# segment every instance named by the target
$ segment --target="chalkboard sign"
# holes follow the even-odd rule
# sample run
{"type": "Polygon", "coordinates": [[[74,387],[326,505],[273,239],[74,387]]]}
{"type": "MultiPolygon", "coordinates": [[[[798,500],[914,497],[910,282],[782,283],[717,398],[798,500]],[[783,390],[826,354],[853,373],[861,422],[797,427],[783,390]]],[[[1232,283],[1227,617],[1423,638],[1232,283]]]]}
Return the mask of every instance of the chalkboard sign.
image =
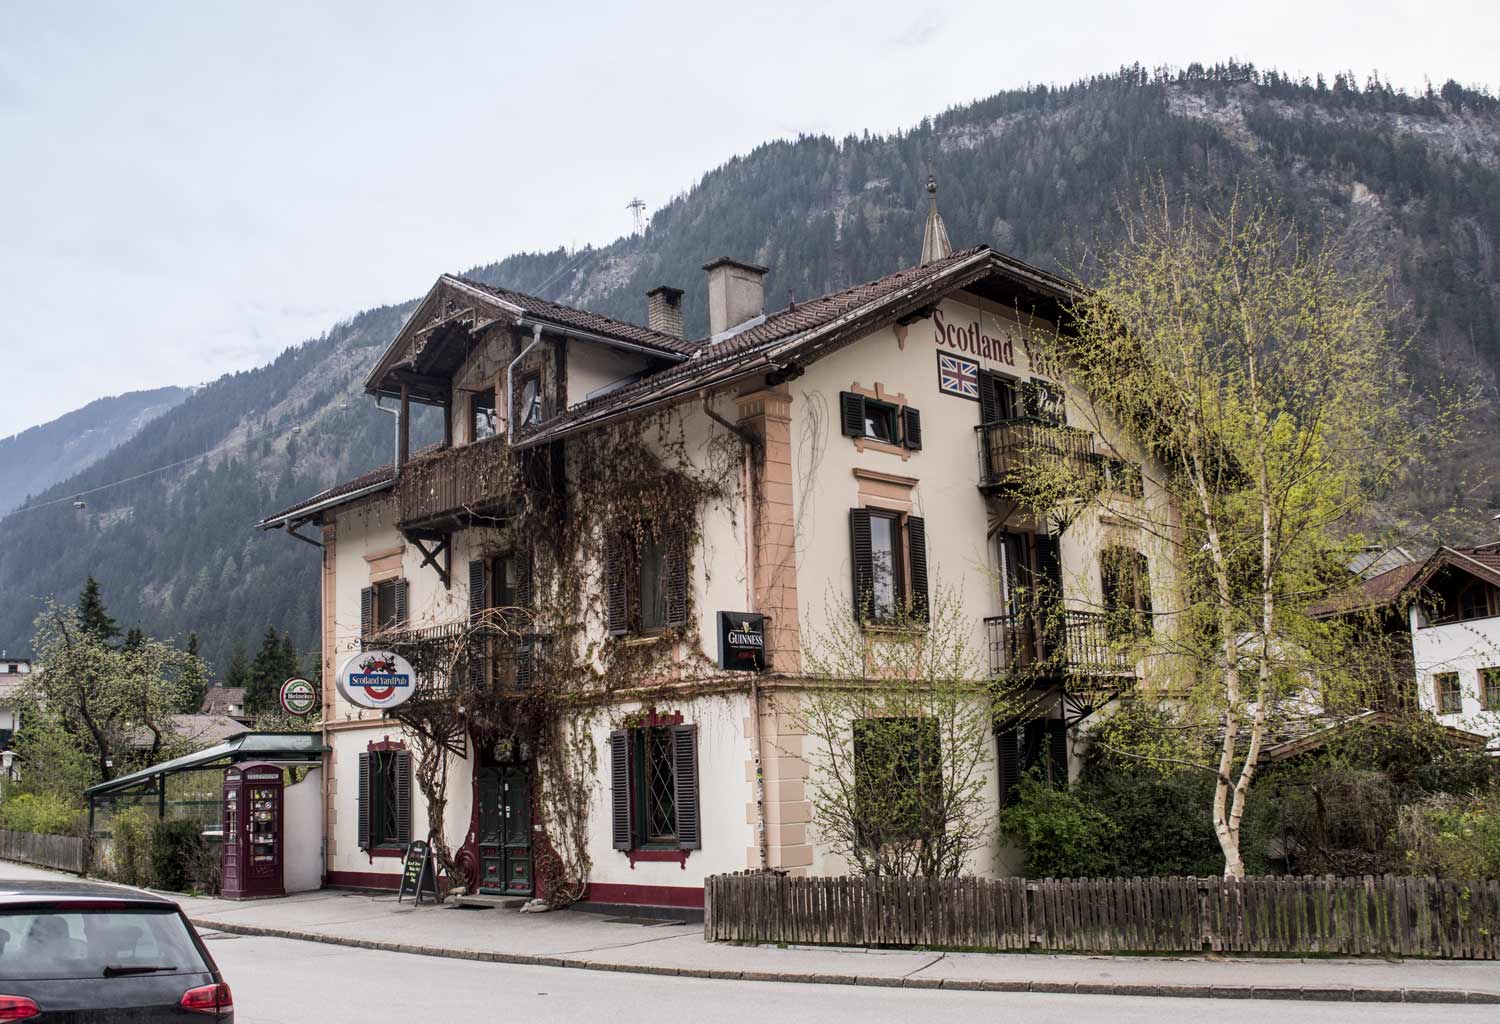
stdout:
{"type": "Polygon", "coordinates": [[[437,890],[430,846],[427,841],[414,840],[408,846],[403,863],[403,868],[398,891],[398,904],[408,892],[414,895],[416,904],[420,904],[424,890],[432,896],[436,902],[442,902],[437,890]]]}

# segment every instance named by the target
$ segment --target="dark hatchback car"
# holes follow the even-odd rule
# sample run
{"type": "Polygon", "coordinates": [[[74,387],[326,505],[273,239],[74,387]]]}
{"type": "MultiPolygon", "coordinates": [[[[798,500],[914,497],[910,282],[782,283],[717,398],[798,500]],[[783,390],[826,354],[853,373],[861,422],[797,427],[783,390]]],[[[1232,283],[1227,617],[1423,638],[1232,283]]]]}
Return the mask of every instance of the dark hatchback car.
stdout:
{"type": "Polygon", "coordinates": [[[0,880],[0,1021],[82,1022],[233,1021],[231,992],[196,931],[174,902],[140,890],[85,882],[0,880]]]}

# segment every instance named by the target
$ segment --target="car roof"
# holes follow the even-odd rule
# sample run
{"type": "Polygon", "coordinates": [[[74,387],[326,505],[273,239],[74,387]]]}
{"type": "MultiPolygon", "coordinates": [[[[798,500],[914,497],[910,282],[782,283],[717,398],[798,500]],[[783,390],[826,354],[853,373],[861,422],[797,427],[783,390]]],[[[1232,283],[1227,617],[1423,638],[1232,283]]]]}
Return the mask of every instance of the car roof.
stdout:
{"type": "Polygon", "coordinates": [[[121,901],[154,907],[177,907],[174,901],[140,889],[94,882],[61,880],[28,880],[0,879],[0,910],[13,903],[89,901],[105,899],[121,901]]]}

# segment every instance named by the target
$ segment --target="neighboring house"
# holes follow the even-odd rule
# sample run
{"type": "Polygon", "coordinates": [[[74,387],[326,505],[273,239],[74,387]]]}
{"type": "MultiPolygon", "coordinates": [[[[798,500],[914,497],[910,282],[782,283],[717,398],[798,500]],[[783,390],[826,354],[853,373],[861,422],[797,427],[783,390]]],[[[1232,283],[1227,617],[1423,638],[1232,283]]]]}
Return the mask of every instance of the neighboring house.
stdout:
{"type": "Polygon", "coordinates": [[[1441,547],[1427,559],[1403,563],[1362,580],[1352,596],[1344,594],[1316,610],[1323,614],[1369,613],[1389,637],[1409,637],[1410,662],[1404,660],[1394,668],[1413,688],[1417,705],[1434,714],[1445,726],[1500,739],[1500,542],[1469,548],[1441,547]]]}
{"type": "MultiPolygon", "coordinates": [[[[173,737],[185,741],[195,749],[211,746],[251,731],[243,722],[221,714],[200,713],[196,714],[176,714],[171,716],[167,725],[173,737]]],[[[136,726],[127,737],[128,746],[137,749],[149,749],[153,744],[154,738],[150,730],[136,726]]]]}
{"type": "MultiPolygon", "coordinates": [[[[856,610],[871,646],[892,640],[886,625],[898,606],[922,610],[938,585],[954,588],[974,622],[970,644],[991,676],[1035,668],[1036,714],[994,725],[989,800],[1000,804],[1027,768],[1061,782],[1078,769],[1077,725],[1139,677],[1108,641],[1122,610],[1144,622],[1175,605],[1165,540],[1130,525],[1141,517],[1088,512],[1065,528],[1023,515],[1011,490],[1038,440],[1100,463],[1112,501],[1127,509],[1165,501],[1157,470],[1128,439],[1090,434],[1081,400],[1027,344],[1027,318],[1056,318],[1075,285],[982,246],[948,253],[933,205],[922,264],[830,295],[765,309],[762,268],[722,257],[706,265],[710,336],[683,338],[681,289],[660,286],[647,294],[645,328],[446,274],[439,278],[368,375],[366,391],[400,407],[397,464],[340,484],[261,521],[262,530],[321,529],[326,819],[326,877],[330,884],[396,887],[402,849],[428,818],[401,723],[343,700],[334,683],[350,652],[442,642],[498,606],[539,609],[569,585],[586,591],[572,658],[590,658],[596,708],[569,720],[586,765],[589,898],[602,903],[700,905],[706,875],[764,867],[819,874],[848,870],[810,834],[809,779],[814,756],[788,708],[808,688],[826,684],[804,673],[804,648],[825,624],[830,601],[856,610]],[[612,532],[580,467],[602,438],[673,451],[702,476],[728,481],[724,493],[646,537],[612,532]],[[764,614],[764,674],[719,670],[719,612],[734,626],[764,614]],[[521,458],[529,494],[551,500],[548,527],[524,534],[511,524],[519,496],[497,484],[506,458],[521,458]],[[441,408],[445,440],[433,450],[409,452],[410,405],[441,408]],[[1059,593],[1065,627],[1043,630],[1024,594],[1059,593]],[[594,537],[561,566],[558,537],[594,537]]],[[[470,887],[518,894],[547,893],[556,840],[543,795],[560,786],[530,742],[487,742],[478,733],[453,737],[446,830],[470,887]]],[[[549,631],[574,625],[544,622],[466,669],[497,689],[545,670],[549,631]]],[[[965,870],[994,876],[1019,866],[996,838],[965,870]]]]}
{"type": "Polygon", "coordinates": [[[201,714],[222,716],[249,721],[254,717],[246,714],[244,704],[244,687],[227,687],[214,685],[208,688],[200,710],[201,714]]]}
{"type": "Polygon", "coordinates": [[[19,713],[15,703],[15,698],[32,671],[32,663],[28,657],[11,655],[5,651],[0,651],[0,778],[13,779],[17,777],[16,755],[12,748],[16,732],[19,727],[19,713]]]}

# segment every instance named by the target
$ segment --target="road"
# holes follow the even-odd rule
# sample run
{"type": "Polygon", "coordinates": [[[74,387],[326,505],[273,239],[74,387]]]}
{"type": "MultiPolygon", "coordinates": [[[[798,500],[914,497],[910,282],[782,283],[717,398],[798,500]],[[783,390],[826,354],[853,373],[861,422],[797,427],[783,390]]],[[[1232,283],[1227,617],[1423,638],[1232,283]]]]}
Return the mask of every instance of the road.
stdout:
{"type": "Polygon", "coordinates": [[[430,1021],[445,1024],[515,1020],[531,1023],[617,1020],[623,1015],[692,1021],[696,1024],[806,1020],[821,1024],[1022,1020],[1030,1024],[1165,1024],[1210,1021],[1220,1024],[1322,1024],[1359,1017],[1360,1024],[1432,1020],[1452,1024],[1495,1020],[1495,1006],[1435,1006],[1016,994],[721,981],[473,962],[358,949],[297,941],[209,932],[204,937],[234,991],[237,1024],[365,1024],[372,1020],[430,1021]]]}

